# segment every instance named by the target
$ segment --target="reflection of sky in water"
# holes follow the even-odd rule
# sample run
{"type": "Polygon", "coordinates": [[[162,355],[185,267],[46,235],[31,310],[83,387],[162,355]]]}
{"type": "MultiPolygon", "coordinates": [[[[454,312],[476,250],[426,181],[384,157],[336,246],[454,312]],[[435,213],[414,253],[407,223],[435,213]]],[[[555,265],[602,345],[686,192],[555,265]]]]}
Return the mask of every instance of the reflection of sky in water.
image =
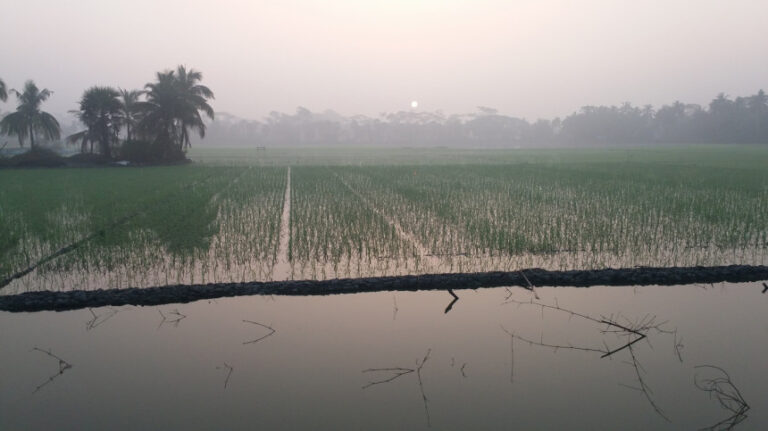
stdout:
{"type": "MultiPolygon", "coordinates": [[[[756,429],[768,424],[768,417],[760,407],[768,402],[768,375],[762,370],[768,344],[768,321],[760,282],[735,285],[654,287],[537,288],[542,302],[598,318],[602,316],[635,321],[651,316],[678,335],[651,332],[633,348],[654,401],[671,420],[670,424],[655,413],[643,394],[621,385],[638,386],[628,350],[602,360],[599,353],[544,348],[516,340],[513,345],[513,380],[510,384],[510,339],[501,327],[527,338],[553,344],[596,347],[621,345],[621,338],[600,332],[606,327],[565,313],[526,305],[503,304],[508,293],[504,288],[456,292],[460,299],[446,315],[444,311],[452,297],[445,292],[363,294],[321,297],[245,297],[157,307],[82,310],[73,312],[20,314],[0,313],[0,344],[11,347],[0,350],[0,429],[420,429],[428,426],[416,372],[404,375],[390,382],[362,389],[367,383],[390,375],[361,372],[371,368],[415,368],[430,348],[430,355],[420,372],[433,429],[699,429],[724,419],[728,414],[693,384],[695,365],[710,364],[725,368],[752,408],[741,429],[756,429]],[[35,393],[35,388],[60,369],[56,360],[32,348],[50,350],[74,366],[35,393]],[[277,332],[255,343],[247,343],[271,333],[269,329],[243,320],[270,326],[277,332]],[[675,341],[682,342],[681,363],[675,352],[675,341]]],[[[530,302],[531,293],[515,287],[511,299],[530,302]]]]}

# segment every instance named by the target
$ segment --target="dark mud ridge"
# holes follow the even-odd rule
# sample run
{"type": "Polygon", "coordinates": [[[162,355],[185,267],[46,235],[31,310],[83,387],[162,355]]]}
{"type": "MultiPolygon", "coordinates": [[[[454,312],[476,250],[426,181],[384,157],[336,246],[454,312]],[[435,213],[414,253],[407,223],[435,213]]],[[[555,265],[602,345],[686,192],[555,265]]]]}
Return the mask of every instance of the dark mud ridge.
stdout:
{"type": "Polygon", "coordinates": [[[0,296],[0,310],[15,312],[25,312],[51,310],[60,311],[94,307],[127,305],[146,306],[190,302],[199,300],[250,295],[322,295],[390,291],[440,290],[511,286],[529,287],[529,282],[535,287],[552,286],[588,287],[598,285],[626,286],[641,285],[664,285],[703,284],[723,282],[748,282],[768,280],[768,266],[730,265],[732,266],[667,268],[644,267],[620,269],[554,271],[539,269],[529,269],[511,272],[456,273],[322,280],[283,281],[159,286],[161,287],[55,292],[46,291],[0,296]]]}

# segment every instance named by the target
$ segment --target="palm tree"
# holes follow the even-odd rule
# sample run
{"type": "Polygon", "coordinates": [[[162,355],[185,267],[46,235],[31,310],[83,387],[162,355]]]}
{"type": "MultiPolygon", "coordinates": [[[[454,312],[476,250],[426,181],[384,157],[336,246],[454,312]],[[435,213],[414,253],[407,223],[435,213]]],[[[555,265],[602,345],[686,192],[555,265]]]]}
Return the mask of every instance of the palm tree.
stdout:
{"type": "Polygon", "coordinates": [[[122,114],[123,120],[126,130],[126,140],[130,142],[133,138],[133,130],[135,129],[138,122],[138,115],[137,102],[139,102],[139,97],[145,92],[140,90],[131,90],[119,89],[121,102],[122,102],[122,114]]]}
{"type": "Polygon", "coordinates": [[[202,73],[193,69],[187,71],[185,66],[179,65],[176,71],[176,82],[182,101],[182,114],[179,119],[180,125],[180,145],[184,148],[189,148],[190,142],[188,128],[196,129],[201,138],[205,137],[206,126],[200,113],[200,110],[212,120],[214,119],[214,112],[212,107],[208,104],[207,100],[215,98],[213,92],[206,86],[199,84],[202,79],[202,73]]]}
{"type": "Polygon", "coordinates": [[[174,72],[157,72],[157,82],[146,84],[146,100],[137,102],[136,106],[140,116],[140,121],[136,130],[141,138],[155,142],[163,153],[158,156],[166,160],[178,156],[174,151],[174,143],[177,139],[177,131],[175,125],[175,119],[178,102],[177,94],[174,84],[174,72]]]}
{"type": "Polygon", "coordinates": [[[214,112],[207,99],[214,99],[213,92],[207,87],[198,83],[202,80],[202,74],[194,69],[187,70],[185,66],[178,66],[176,70],[157,73],[157,81],[146,85],[146,101],[135,103],[142,119],[138,127],[140,134],[154,140],[161,145],[164,153],[161,157],[168,158],[174,158],[183,157],[183,152],[190,144],[189,128],[194,129],[204,138],[206,127],[201,112],[210,118],[214,119],[214,112]]]}
{"type": "Polygon", "coordinates": [[[1,101],[5,102],[7,99],[7,95],[6,86],[3,80],[1,78],[0,81],[0,101],[1,101]]]}
{"type": "Polygon", "coordinates": [[[60,127],[58,121],[50,114],[40,110],[40,105],[53,94],[47,89],[39,90],[32,80],[25,82],[24,91],[20,93],[15,90],[11,90],[18,100],[17,110],[5,116],[0,122],[0,133],[8,135],[17,135],[21,147],[28,136],[30,140],[30,148],[35,151],[35,134],[39,133],[44,139],[52,140],[60,138],[60,127]]]}
{"type": "Polygon", "coordinates": [[[97,143],[101,154],[110,158],[112,147],[118,143],[118,135],[123,122],[123,105],[120,99],[120,93],[115,88],[94,86],[85,91],[80,102],[80,109],[73,112],[88,129],[67,137],[67,141],[74,143],[81,142],[81,149],[85,149],[88,143],[91,143],[91,153],[93,150],[93,143],[97,143]]]}

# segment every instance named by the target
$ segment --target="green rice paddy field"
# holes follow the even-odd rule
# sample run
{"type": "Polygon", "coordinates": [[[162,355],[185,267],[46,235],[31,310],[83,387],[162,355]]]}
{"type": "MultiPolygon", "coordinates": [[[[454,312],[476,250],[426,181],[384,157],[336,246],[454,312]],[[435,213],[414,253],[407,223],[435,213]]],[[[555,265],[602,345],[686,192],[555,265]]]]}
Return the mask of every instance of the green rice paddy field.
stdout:
{"type": "Polygon", "coordinates": [[[310,279],[447,272],[514,270],[533,267],[564,269],[646,266],[676,266],[768,263],[768,146],[662,146],[622,149],[463,150],[453,149],[327,149],[192,150],[193,164],[169,167],[0,170],[0,281],[37,264],[33,271],[6,284],[0,295],[31,291],[155,286],[164,284],[287,279],[310,279]],[[46,258],[72,243],[78,245],[51,259],[46,258]]]}

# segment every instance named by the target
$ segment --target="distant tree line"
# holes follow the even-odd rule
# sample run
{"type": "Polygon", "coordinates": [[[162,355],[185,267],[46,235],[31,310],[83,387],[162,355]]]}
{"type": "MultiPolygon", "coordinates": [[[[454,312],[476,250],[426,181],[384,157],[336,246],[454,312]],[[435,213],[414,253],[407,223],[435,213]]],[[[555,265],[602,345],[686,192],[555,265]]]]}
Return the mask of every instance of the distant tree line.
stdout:
{"type": "MultiPolygon", "coordinates": [[[[762,89],[752,96],[731,98],[721,93],[705,107],[678,102],[655,109],[651,106],[638,107],[627,103],[620,106],[586,106],[563,119],[530,121],[503,115],[493,108],[479,107],[476,113],[461,115],[446,115],[441,112],[407,111],[384,113],[377,117],[359,116],[345,117],[329,110],[318,114],[300,106],[293,115],[272,111],[264,120],[245,120],[221,112],[216,117],[208,102],[215,97],[209,88],[201,84],[202,73],[179,65],[176,69],[157,73],[155,82],[147,83],[143,90],[126,90],[109,87],[93,87],[85,90],[77,110],[71,111],[85,128],[66,137],[66,143],[79,145],[82,153],[97,154],[107,159],[119,158],[147,162],[184,160],[186,149],[208,134],[210,146],[311,146],[334,145],[407,146],[487,146],[492,147],[538,145],[610,145],[660,143],[768,143],[768,97],[762,89]]],[[[0,134],[15,136],[23,147],[28,139],[33,150],[40,140],[59,140],[61,128],[55,117],[39,109],[52,93],[28,80],[22,91],[8,90],[0,79],[0,100],[5,101],[10,93],[17,97],[17,109],[0,119],[0,134]]]]}
{"type": "Polygon", "coordinates": [[[651,106],[637,107],[627,103],[620,106],[587,106],[563,119],[529,121],[499,114],[495,109],[480,107],[476,113],[465,115],[445,115],[440,112],[406,111],[382,114],[377,118],[362,116],[344,117],[332,111],[315,113],[301,107],[293,114],[273,112],[262,121],[251,121],[220,113],[217,120],[209,124],[208,142],[212,145],[286,145],[309,146],[315,145],[450,146],[468,145],[483,146],[538,145],[610,145],[660,143],[768,143],[768,97],[761,89],[756,95],[732,99],[720,93],[707,107],[678,102],[655,109],[651,106]]]}
{"type": "MultiPolygon", "coordinates": [[[[207,126],[203,118],[214,119],[214,112],[208,101],[214,98],[213,92],[201,83],[202,73],[179,65],[176,69],[157,73],[155,82],[147,83],[143,90],[126,90],[103,86],[96,86],[86,89],[76,110],[70,111],[85,128],[67,137],[66,143],[80,146],[81,153],[97,155],[103,160],[126,159],[141,162],[171,162],[185,159],[185,151],[190,145],[191,133],[196,132],[199,137],[204,138],[207,126]]],[[[38,151],[40,139],[49,141],[61,139],[61,128],[57,120],[50,114],[41,110],[41,106],[52,94],[48,89],[40,90],[32,80],[26,82],[23,91],[9,90],[17,99],[17,109],[0,119],[0,134],[15,136],[22,147],[29,141],[31,152],[38,151]]],[[[8,93],[4,82],[0,79],[0,100],[6,101],[8,93]]]]}

